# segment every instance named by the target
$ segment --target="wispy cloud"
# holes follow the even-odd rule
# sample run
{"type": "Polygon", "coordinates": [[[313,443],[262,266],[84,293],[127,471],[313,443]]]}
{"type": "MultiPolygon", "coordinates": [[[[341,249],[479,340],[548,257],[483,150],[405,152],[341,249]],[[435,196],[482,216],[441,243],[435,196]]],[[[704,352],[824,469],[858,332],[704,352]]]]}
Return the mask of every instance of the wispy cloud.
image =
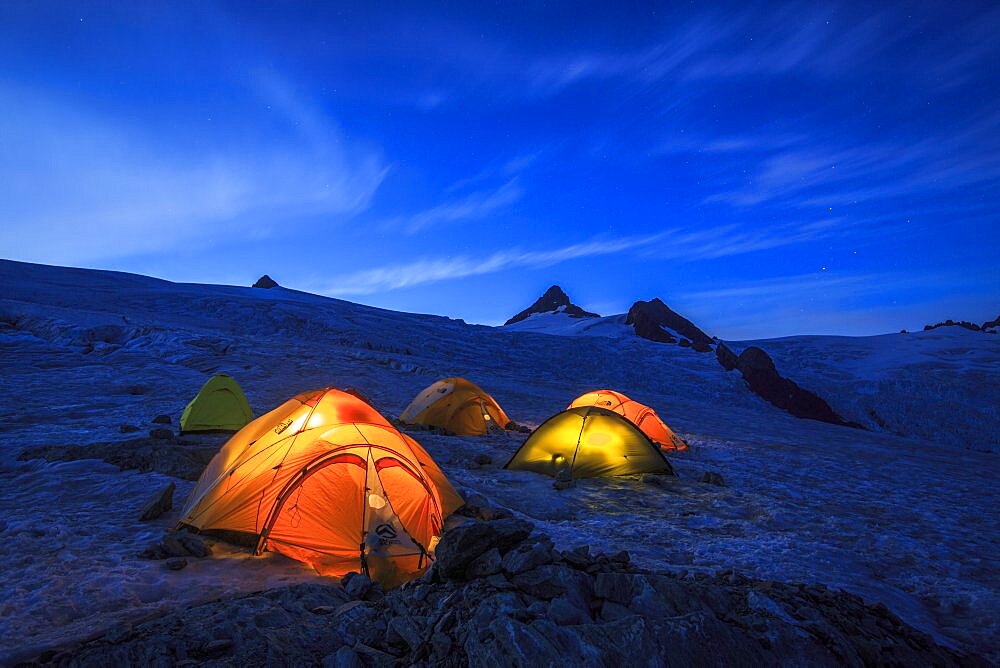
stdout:
{"type": "Polygon", "coordinates": [[[507,181],[496,189],[474,192],[408,216],[397,218],[391,221],[391,225],[401,225],[407,234],[414,234],[439,225],[462,221],[482,219],[518,201],[522,197],[523,191],[516,177],[507,181]]]}
{"type": "Polygon", "coordinates": [[[815,240],[833,232],[838,224],[837,220],[822,220],[813,223],[775,226],[768,229],[744,230],[733,224],[695,231],[671,229],[652,234],[623,237],[616,239],[596,238],[559,248],[541,251],[517,249],[496,252],[482,257],[460,256],[441,259],[428,258],[405,264],[399,264],[361,271],[332,279],[324,285],[309,286],[314,290],[332,296],[364,295],[467,277],[494,273],[520,268],[543,268],[580,258],[613,255],[628,252],[637,254],[648,260],[698,261],[755,252],[815,240]]]}
{"type": "Polygon", "coordinates": [[[540,251],[529,251],[517,249],[496,252],[485,257],[461,256],[443,259],[423,259],[408,264],[394,265],[362,271],[334,279],[325,287],[320,287],[318,291],[331,296],[337,296],[369,294],[466,277],[493,273],[509,269],[529,267],[537,268],[550,266],[578,258],[616,254],[652,244],[665,238],[665,233],[608,240],[595,239],[555,249],[540,251]]]}
{"type": "Polygon", "coordinates": [[[766,149],[767,139],[731,148],[764,155],[750,173],[749,183],[743,187],[710,195],[706,201],[719,201],[741,206],[749,206],[776,201],[802,206],[835,206],[865,200],[884,199],[942,190],[953,190],[993,183],[1000,177],[1000,114],[991,113],[973,121],[961,132],[952,135],[928,137],[916,142],[899,142],[884,140],[847,147],[831,143],[824,146],[806,142],[775,144],[771,150],[766,149]]]}
{"type": "Polygon", "coordinates": [[[247,142],[235,146],[178,144],[174,135],[168,137],[125,120],[101,116],[70,99],[47,98],[31,88],[1,84],[0,142],[4,147],[4,159],[0,169],[0,247],[18,249],[18,257],[35,261],[77,263],[183,247],[195,240],[206,242],[223,234],[260,235],[283,218],[302,214],[351,215],[366,209],[388,169],[377,150],[346,141],[334,124],[275,76],[261,77],[258,92],[285,118],[287,128],[282,138],[262,144],[247,142]]]}

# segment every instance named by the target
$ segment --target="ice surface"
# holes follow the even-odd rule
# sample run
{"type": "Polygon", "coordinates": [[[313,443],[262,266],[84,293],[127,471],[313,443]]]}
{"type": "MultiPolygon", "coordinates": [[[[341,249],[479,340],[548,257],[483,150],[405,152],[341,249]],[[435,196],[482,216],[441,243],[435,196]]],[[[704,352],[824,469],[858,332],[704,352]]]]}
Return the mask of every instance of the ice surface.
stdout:
{"type": "MultiPolygon", "coordinates": [[[[680,477],[660,487],[629,479],[580,481],[576,488],[558,493],[546,477],[499,468],[523,441],[521,433],[462,439],[414,432],[457,485],[483,494],[541,525],[563,547],[586,543],[603,550],[627,549],[646,567],[711,571],[733,568],[760,578],[826,583],[884,603],[907,621],[956,646],[1000,659],[995,640],[1000,632],[1000,528],[997,454],[986,452],[999,434],[996,336],[946,331],[869,338],[799,337],[763,342],[782,372],[819,393],[852,420],[872,405],[887,427],[865,432],[790,417],[749,393],[738,374],[723,372],[712,355],[623,335],[624,325],[607,318],[562,318],[620,334],[569,338],[516,329],[470,326],[444,317],[396,313],[286,290],[176,284],[123,274],[42,267],[0,261],[0,561],[0,660],[187,603],[316,577],[305,568],[276,554],[257,559],[230,548],[175,573],[135,555],[173,519],[141,524],[135,518],[141,503],[167,476],[120,471],[98,461],[51,464],[15,460],[29,446],[116,440],[123,422],[147,429],[153,415],[178,415],[209,374],[226,371],[238,379],[258,415],[302,390],[320,386],[357,387],[387,416],[396,416],[417,392],[438,378],[460,374],[488,389],[515,421],[535,426],[586,390],[610,386],[652,406],[692,447],[670,457],[680,477]],[[893,433],[895,422],[932,430],[936,437],[903,438],[893,433]],[[695,482],[706,469],[722,473],[726,487],[695,482]],[[477,469],[475,454],[490,454],[495,464],[477,469]]],[[[192,485],[178,480],[177,506],[192,485]]]]}

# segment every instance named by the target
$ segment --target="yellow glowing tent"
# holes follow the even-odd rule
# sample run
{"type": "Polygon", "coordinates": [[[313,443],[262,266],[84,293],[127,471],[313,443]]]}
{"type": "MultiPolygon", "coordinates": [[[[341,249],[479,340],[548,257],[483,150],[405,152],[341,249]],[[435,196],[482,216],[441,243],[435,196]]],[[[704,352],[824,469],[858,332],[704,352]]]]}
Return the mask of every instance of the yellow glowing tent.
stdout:
{"type": "Polygon", "coordinates": [[[250,424],[233,436],[208,464],[186,502],[179,523],[203,531],[234,535],[255,544],[255,554],[269,549],[310,564],[322,575],[339,575],[361,570],[389,587],[414,577],[427,567],[442,530],[443,520],[464,503],[427,452],[413,439],[395,429],[376,410],[352,394],[326,388],[300,394],[250,424]]]}
{"type": "Polygon", "coordinates": [[[593,406],[584,406],[568,409],[550,418],[534,431],[506,465],[507,469],[526,470],[553,476],[563,469],[570,470],[574,478],[598,477],[647,473],[673,474],[672,468],[658,447],[630,421],[613,411],[593,406]]]}
{"type": "Polygon", "coordinates": [[[180,420],[180,429],[182,433],[203,431],[238,431],[253,419],[253,415],[244,393],[233,378],[225,374],[218,374],[209,379],[194,398],[185,407],[180,420]]]}
{"type": "Polygon", "coordinates": [[[634,424],[654,442],[666,451],[677,450],[683,450],[687,448],[687,444],[681,439],[663,422],[652,408],[633,400],[621,393],[608,389],[589,392],[577,398],[570,404],[569,408],[581,406],[595,406],[611,410],[623,416],[634,424]]]}
{"type": "Polygon", "coordinates": [[[400,419],[403,423],[437,427],[459,435],[484,435],[492,428],[505,429],[510,420],[506,414],[491,396],[473,383],[465,379],[452,377],[439,380],[419,393],[401,414],[400,419]]]}

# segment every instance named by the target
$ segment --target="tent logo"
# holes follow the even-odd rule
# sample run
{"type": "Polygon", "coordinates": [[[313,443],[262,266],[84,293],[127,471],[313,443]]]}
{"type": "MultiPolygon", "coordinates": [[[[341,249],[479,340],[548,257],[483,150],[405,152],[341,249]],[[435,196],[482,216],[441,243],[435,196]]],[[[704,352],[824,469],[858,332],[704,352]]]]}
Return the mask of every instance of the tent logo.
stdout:
{"type": "Polygon", "coordinates": [[[394,542],[398,535],[396,530],[390,524],[380,524],[375,528],[374,532],[379,538],[380,545],[388,545],[394,542]]]}
{"type": "Polygon", "coordinates": [[[277,425],[274,429],[274,433],[279,434],[286,430],[292,423],[293,421],[290,417],[277,425]]]}

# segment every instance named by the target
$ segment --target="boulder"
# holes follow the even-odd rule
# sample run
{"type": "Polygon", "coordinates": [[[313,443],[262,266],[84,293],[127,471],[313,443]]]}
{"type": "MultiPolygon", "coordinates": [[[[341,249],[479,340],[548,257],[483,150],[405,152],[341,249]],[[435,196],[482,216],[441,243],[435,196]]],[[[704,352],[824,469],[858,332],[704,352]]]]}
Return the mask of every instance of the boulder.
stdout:
{"type": "Polygon", "coordinates": [[[491,456],[487,454],[479,454],[474,457],[474,462],[477,467],[487,466],[491,465],[493,461],[491,456]]]}
{"type": "Polygon", "coordinates": [[[445,532],[436,550],[436,568],[443,578],[460,578],[464,576],[469,565],[483,554],[492,548],[497,548],[502,555],[529,536],[534,526],[527,522],[513,517],[489,522],[477,522],[457,527],[445,532]]]}
{"type": "Polygon", "coordinates": [[[260,277],[251,287],[254,288],[270,289],[272,288],[279,287],[279,284],[270,277],[269,275],[265,274],[260,277]]]}
{"type": "Polygon", "coordinates": [[[168,415],[158,415],[153,418],[152,422],[156,424],[171,424],[171,417],[168,415]]]}
{"type": "Polygon", "coordinates": [[[164,563],[167,569],[176,571],[185,568],[188,564],[187,558],[179,557],[175,557],[167,559],[164,563]]]}
{"type": "Polygon", "coordinates": [[[480,578],[484,578],[499,573],[501,569],[501,556],[499,550],[495,547],[488,550],[471,562],[467,569],[467,576],[469,579],[480,578]]]}
{"type": "Polygon", "coordinates": [[[698,482],[721,486],[725,486],[724,479],[720,473],[711,471],[707,471],[702,474],[698,482]]]}
{"type": "Polygon", "coordinates": [[[139,431],[140,427],[134,425],[128,424],[121,424],[119,427],[119,432],[123,434],[132,433],[139,431]]]}
{"type": "Polygon", "coordinates": [[[533,540],[526,540],[506,554],[502,560],[501,567],[504,572],[514,575],[533,569],[541,565],[552,563],[555,559],[555,552],[554,545],[548,536],[542,535],[533,540]]]}
{"type": "Polygon", "coordinates": [[[574,318],[581,318],[600,317],[598,314],[586,311],[572,303],[564,291],[558,285],[553,285],[537,300],[528,308],[520,312],[508,320],[503,324],[508,325],[522,321],[535,314],[548,313],[560,311],[574,318]]]}
{"type": "Polygon", "coordinates": [[[341,579],[341,583],[348,596],[352,599],[359,600],[364,598],[372,588],[373,584],[370,578],[361,573],[353,572],[349,572],[341,579]]]}
{"type": "Polygon", "coordinates": [[[345,646],[340,647],[335,653],[327,656],[322,661],[322,668],[363,668],[363,664],[358,654],[352,648],[345,646]]]}
{"type": "Polygon", "coordinates": [[[139,521],[147,521],[156,519],[172,509],[172,502],[173,494],[176,488],[175,483],[171,482],[165,486],[151,496],[144,505],[139,516],[139,521]]]}

